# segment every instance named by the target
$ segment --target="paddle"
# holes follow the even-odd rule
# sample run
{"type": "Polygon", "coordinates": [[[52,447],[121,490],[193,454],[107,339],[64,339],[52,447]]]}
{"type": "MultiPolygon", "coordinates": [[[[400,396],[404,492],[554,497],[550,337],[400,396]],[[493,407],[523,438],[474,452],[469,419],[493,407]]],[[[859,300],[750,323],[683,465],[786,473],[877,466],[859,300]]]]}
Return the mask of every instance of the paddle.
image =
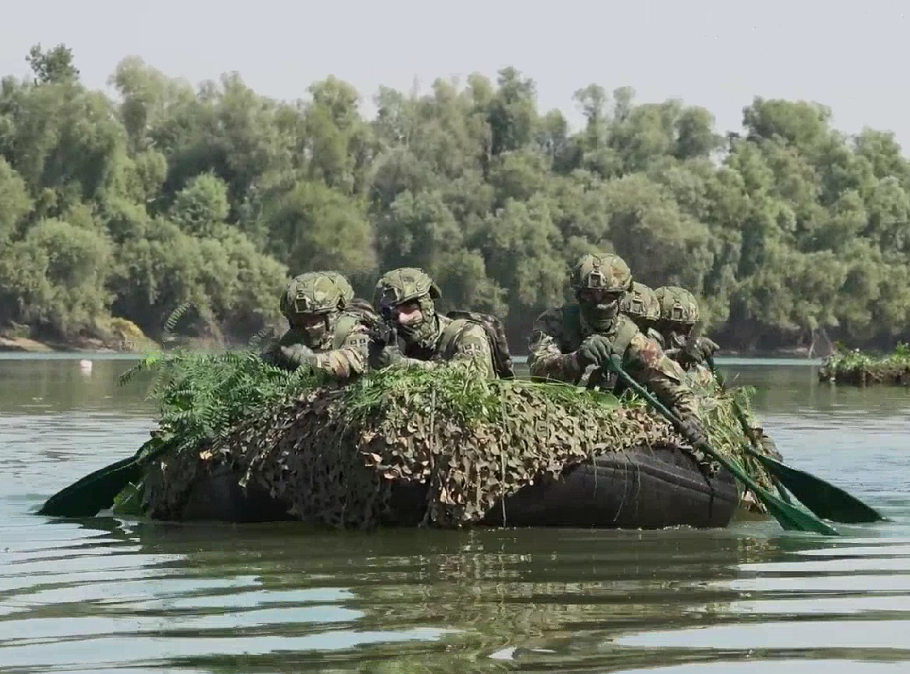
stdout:
{"type": "Polygon", "coordinates": [[[92,517],[101,510],[112,506],[115,498],[129,483],[140,479],[147,465],[155,458],[174,446],[174,438],[165,439],[154,437],[143,445],[133,456],[122,459],[87,475],[50,497],[36,513],[40,515],[70,517],[92,517]]]}
{"type": "MultiPolygon", "coordinates": [[[[733,399],[733,405],[734,413],[748,439],[754,449],[758,450],[758,441],[755,437],[751,427],[746,418],[737,401],[733,399]]],[[[682,348],[676,351],[690,352],[696,345],[701,336],[701,333],[705,323],[700,319],[690,332],[686,341],[682,348]]],[[[789,504],[793,503],[787,491],[776,477],[772,475],[771,479],[779,494],[783,501],[789,504]]],[[[724,383],[722,379],[718,379],[718,374],[715,369],[713,363],[713,357],[709,355],[704,358],[709,364],[712,374],[725,391],[724,383]]]]}
{"type": "MultiPolygon", "coordinates": [[[[754,456],[758,453],[762,456],[766,456],[766,453],[760,451],[760,443],[743,410],[736,399],[731,396],[731,400],[734,413],[744,433],[751,444],[751,448],[746,448],[748,453],[754,456]]],[[[711,372],[723,391],[727,391],[723,376],[717,371],[713,360],[713,356],[707,356],[705,359],[711,372]]],[[[789,494],[777,476],[773,471],[771,478],[781,497],[786,503],[793,503],[789,494]]],[[[821,514],[812,510],[817,516],[824,517],[821,514]]]]}
{"type": "MultiPolygon", "coordinates": [[[[849,493],[810,473],[790,467],[755,449],[757,442],[738,402],[733,399],[734,411],[754,447],[745,448],[748,453],[757,459],[785,487],[803,504],[817,516],[831,521],[843,523],[864,523],[888,520],[874,509],[849,493]]],[[[706,361],[721,387],[726,390],[725,383],[721,375],[716,370],[713,359],[709,357],[706,361]]]]}
{"type": "Polygon", "coordinates": [[[734,461],[722,455],[705,442],[694,443],[679,418],[657,400],[643,387],[622,369],[620,358],[615,355],[605,364],[615,371],[625,384],[643,398],[673,425],[682,436],[708,454],[748,487],[765,505],[770,513],[781,525],[786,530],[813,532],[831,536],[839,535],[836,529],[811,514],[781,500],[760,486],[734,461]]]}

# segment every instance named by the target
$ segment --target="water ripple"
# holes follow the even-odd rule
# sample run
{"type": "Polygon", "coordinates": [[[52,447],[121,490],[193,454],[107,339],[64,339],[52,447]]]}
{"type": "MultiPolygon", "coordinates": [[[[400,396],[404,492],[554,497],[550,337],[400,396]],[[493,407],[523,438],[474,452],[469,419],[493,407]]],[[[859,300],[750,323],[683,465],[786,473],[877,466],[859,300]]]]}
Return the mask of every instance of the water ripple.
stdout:
{"type": "MultiPolygon", "coordinates": [[[[148,437],[149,420],[131,412],[120,414],[100,404],[108,393],[98,382],[83,407],[77,394],[0,417],[0,672],[272,672],[276,671],[367,672],[645,671],[666,674],[782,672],[889,672],[910,670],[910,500],[905,489],[910,460],[905,447],[910,423],[887,407],[862,414],[849,403],[869,398],[812,389],[817,405],[767,406],[766,427],[785,450],[788,462],[840,484],[881,508],[894,521],[865,526],[838,526],[845,536],[834,539],[782,532],[773,521],[741,521],[722,531],[611,532],[582,530],[386,531],[367,534],[311,532],[291,523],[260,525],[183,525],[129,521],[108,517],[61,521],[30,514],[45,497],[83,474],[130,453],[148,437]]],[[[73,376],[47,368],[40,381],[42,397],[73,376]]]]}

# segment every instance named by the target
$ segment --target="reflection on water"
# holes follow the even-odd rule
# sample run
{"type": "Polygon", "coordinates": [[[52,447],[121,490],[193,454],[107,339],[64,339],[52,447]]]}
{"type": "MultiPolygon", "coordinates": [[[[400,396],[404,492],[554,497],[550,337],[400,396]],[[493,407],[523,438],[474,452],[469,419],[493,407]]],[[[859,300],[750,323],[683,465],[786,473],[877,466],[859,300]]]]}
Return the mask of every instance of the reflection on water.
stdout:
{"type": "Polygon", "coordinates": [[[773,521],[740,522],[723,531],[616,532],[579,530],[385,531],[368,534],[313,532],[291,523],[264,525],[185,525],[126,521],[108,517],[53,522],[29,513],[49,494],[84,474],[134,451],[153,427],[141,383],[121,388],[115,383],[127,360],[97,361],[91,375],[82,375],[74,361],[0,360],[0,589],[0,672],[52,671],[351,672],[649,671],[662,673],[767,672],[889,672],[910,670],[910,506],[906,444],[910,423],[900,409],[907,392],[893,389],[854,391],[818,386],[812,366],[737,367],[739,381],[759,388],[758,409],[791,463],[841,484],[877,506],[894,522],[863,526],[838,526],[845,535],[837,540],[782,532],[773,521]]]}

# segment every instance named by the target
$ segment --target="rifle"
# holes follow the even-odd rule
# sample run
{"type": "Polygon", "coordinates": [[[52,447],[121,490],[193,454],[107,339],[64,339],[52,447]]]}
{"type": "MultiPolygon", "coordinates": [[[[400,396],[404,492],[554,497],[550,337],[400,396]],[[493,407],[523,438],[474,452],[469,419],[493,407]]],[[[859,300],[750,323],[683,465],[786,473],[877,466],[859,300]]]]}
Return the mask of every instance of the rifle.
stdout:
{"type": "Polygon", "coordinates": [[[381,320],[373,324],[370,328],[368,333],[369,341],[369,359],[371,367],[375,367],[376,360],[385,348],[400,348],[397,331],[394,320],[391,307],[383,306],[380,311],[381,320]]]}

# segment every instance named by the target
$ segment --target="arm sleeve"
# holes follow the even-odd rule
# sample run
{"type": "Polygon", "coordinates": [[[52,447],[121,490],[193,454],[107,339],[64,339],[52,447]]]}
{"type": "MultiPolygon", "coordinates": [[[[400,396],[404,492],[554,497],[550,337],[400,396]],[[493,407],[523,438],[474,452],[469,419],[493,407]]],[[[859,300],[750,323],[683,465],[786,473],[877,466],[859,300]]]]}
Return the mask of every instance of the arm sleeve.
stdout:
{"type": "Polygon", "coordinates": [[[684,383],[684,373],[679,364],[669,358],[661,349],[655,341],[648,338],[640,332],[631,341],[624,355],[623,365],[634,378],[653,392],[660,402],[676,412],[681,419],[698,418],[697,404],[693,391],[684,383]]]}
{"type": "Polygon", "coordinates": [[[580,381],[584,371],[579,365],[573,353],[563,353],[558,345],[562,330],[562,322],[561,315],[556,312],[544,312],[534,323],[531,337],[529,341],[529,353],[528,360],[531,376],[535,378],[550,379],[576,384],[580,381]]]}

